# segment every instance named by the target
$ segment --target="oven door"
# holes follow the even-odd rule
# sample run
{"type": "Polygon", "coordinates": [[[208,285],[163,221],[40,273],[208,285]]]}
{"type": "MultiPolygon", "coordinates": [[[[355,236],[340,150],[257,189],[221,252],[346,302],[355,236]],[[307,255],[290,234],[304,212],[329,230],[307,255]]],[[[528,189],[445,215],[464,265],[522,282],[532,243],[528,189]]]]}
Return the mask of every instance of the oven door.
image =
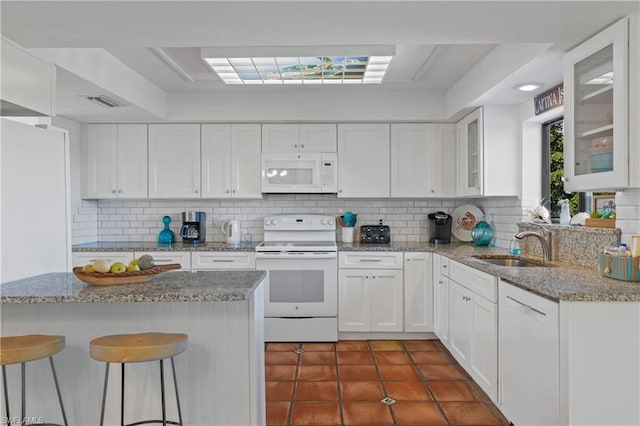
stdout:
{"type": "Polygon", "coordinates": [[[262,192],[267,193],[313,193],[322,192],[321,171],[321,154],[264,153],[262,156],[262,192]]]}
{"type": "Polygon", "coordinates": [[[286,318],[313,317],[337,317],[337,256],[335,252],[329,253],[257,253],[256,262],[256,269],[268,271],[265,288],[265,317],[286,318]]]}

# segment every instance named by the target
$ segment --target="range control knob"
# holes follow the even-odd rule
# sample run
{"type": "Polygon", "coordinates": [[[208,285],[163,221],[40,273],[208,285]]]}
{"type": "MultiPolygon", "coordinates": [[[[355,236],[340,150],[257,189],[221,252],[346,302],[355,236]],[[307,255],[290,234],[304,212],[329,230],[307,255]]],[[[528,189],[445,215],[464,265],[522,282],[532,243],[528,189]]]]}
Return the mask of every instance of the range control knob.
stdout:
{"type": "Polygon", "coordinates": [[[335,223],[333,219],[330,219],[327,221],[329,225],[335,225],[335,223]]]}
{"type": "Polygon", "coordinates": [[[328,223],[327,219],[322,219],[321,222],[322,225],[327,225],[328,223]]]}

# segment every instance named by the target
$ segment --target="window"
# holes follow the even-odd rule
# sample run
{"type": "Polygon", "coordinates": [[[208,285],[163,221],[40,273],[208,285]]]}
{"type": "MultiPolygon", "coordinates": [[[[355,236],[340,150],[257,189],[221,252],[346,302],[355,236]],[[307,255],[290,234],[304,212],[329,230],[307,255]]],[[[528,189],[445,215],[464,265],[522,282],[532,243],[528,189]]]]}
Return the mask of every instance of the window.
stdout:
{"type": "Polygon", "coordinates": [[[572,193],[565,193],[563,181],[564,171],[563,138],[564,134],[563,121],[563,117],[543,124],[542,135],[543,140],[542,147],[542,189],[543,205],[548,208],[552,219],[559,219],[560,215],[560,206],[558,202],[563,199],[568,199],[570,204],[570,210],[572,216],[579,212],[585,212],[590,210],[587,204],[587,194],[578,192],[572,193]]]}

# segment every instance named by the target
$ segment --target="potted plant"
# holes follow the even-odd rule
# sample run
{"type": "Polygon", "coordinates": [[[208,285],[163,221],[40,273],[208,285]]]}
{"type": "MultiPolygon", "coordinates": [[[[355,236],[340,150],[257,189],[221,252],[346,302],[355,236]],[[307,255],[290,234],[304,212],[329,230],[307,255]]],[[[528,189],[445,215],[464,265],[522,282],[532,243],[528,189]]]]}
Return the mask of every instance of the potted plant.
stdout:
{"type": "Polygon", "coordinates": [[[612,205],[608,205],[603,208],[602,212],[598,212],[597,210],[592,211],[589,213],[590,217],[585,220],[585,225],[588,227],[611,228],[615,228],[615,220],[616,216],[615,209],[615,205],[611,204],[612,205]]]}

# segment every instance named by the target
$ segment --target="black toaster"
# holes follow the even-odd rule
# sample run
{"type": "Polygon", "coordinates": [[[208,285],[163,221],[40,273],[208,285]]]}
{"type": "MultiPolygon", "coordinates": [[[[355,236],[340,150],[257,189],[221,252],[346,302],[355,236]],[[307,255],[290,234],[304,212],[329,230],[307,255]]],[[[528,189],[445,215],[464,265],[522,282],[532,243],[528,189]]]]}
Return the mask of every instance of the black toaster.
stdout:
{"type": "Polygon", "coordinates": [[[360,244],[390,244],[390,227],[386,225],[364,225],[360,227],[360,244]]]}

